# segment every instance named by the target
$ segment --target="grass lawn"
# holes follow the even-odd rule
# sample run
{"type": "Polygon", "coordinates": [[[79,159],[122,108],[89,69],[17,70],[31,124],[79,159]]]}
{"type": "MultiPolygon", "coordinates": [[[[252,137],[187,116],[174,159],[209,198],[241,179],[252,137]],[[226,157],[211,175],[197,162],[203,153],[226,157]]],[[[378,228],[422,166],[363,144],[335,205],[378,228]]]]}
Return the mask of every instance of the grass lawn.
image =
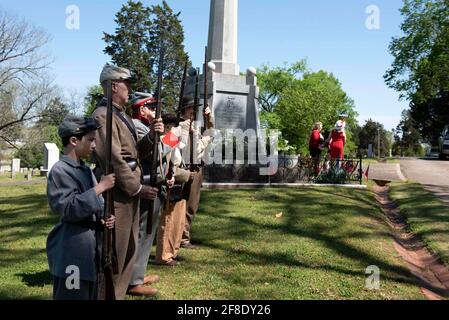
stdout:
{"type": "MultiPolygon", "coordinates": [[[[0,175],[0,183],[13,182],[18,181],[18,182],[27,180],[25,176],[27,174],[23,173],[16,173],[15,178],[13,179],[11,179],[11,173],[3,173],[1,174],[0,175]]],[[[32,180],[38,180],[36,179],[45,180],[45,177],[40,177],[38,172],[35,176],[33,176],[32,180]]]]}
{"type": "MultiPolygon", "coordinates": [[[[161,282],[154,286],[160,289],[159,299],[405,299],[425,299],[395,251],[388,230],[369,190],[311,188],[307,189],[279,189],[215,191],[203,191],[201,208],[193,227],[194,240],[202,247],[198,250],[180,251],[188,260],[178,267],[172,268],[149,265],[150,272],[161,274],[161,282]],[[380,290],[371,291],[365,288],[366,275],[365,270],[370,264],[380,267],[380,290]],[[282,212],[281,218],[275,216],[282,212]]],[[[58,219],[49,214],[45,193],[45,184],[32,186],[0,187],[0,299],[50,299],[52,279],[48,273],[45,251],[46,236],[58,219]]]]}
{"type": "Polygon", "coordinates": [[[414,183],[394,183],[392,187],[390,195],[400,207],[401,211],[406,217],[411,229],[415,234],[419,235],[429,248],[431,250],[442,258],[445,263],[449,266],[449,207],[442,202],[434,195],[423,188],[420,184],[414,183]]]}
{"type": "MultiPolygon", "coordinates": [[[[380,163],[378,159],[376,158],[364,158],[362,162],[364,166],[367,165],[372,164],[376,164],[380,163]]],[[[387,161],[385,162],[390,164],[395,163],[399,163],[399,160],[395,158],[387,158],[383,160],[387,161]]]]}

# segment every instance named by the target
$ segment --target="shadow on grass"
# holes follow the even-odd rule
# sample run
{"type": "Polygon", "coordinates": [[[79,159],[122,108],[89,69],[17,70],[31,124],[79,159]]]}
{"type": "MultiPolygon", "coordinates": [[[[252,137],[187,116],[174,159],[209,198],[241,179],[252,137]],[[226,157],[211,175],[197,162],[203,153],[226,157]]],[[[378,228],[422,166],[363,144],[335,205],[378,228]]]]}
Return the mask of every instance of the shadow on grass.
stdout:
{"type": "Polygon", "coordinates": [[[52,227],[59,221],[59,217],[53,214],[48,210],[44,210],[48,207],[46,194],[28,194],[10,197],[0,196],[0,254],[2,258],[0,260],[0,266],[5,267],[9,265],[30,261],[38,256],[45,255],[45,239],[52,227]]]}
{"type": "Polygon", "coordinates": [[[15,275],[21,277],[22,281],[26,286],[31,287],[43,287],[46,285],[52,285],[53,283],[53,278],[49,271],[47,270],[45,271],[33,273],[19,273],[15,275]]]}
{"type": "Polygon", "coordinates": [[[284,211],[284,222],[263,223],[249,217],[229,215],[236,212],[239,207],[235,193],[205,193],[202,203],[202,212],[206,211],[213,217],[227,220],[227,222],[201,233],[199,237],[204,246],[235,254],[240,263],[259,265],[283,265],[337,272],[343,274],[354,276],[365,276],[364,268],[370,265],[375,265],[385,272],[383,278],[398,282],[416,285],[417,281],[413,278],[407,268],[391,264],[367,251],[353,245],[347,240],[391,236],[391,234],[380,229],[364,232],[359,230],[360,226],[355,225],[354,228],[342,229],[348,221],[348,217],[355,216],[369,217],[378,221],[383,221],[372,196],[368,191],[362,191],[332,190],[332,194],[327,189],[290,189],[278,190],[269,189],[256,192],[246,190],[240,194],[240,199],[247,199],[253,197],[256,201],[276,199],[277,203],[267,205],[266,210],[273,211],[279,209],[284,211]],[[261,231],[273,232],[277,234],[294,236],[311,239],[317,241],[340,256],[354,261],[354,268],[344,268],[331,264],[313,265],[299,260],[292,255],[283,253],[266,253],[254,252],[245,248],[235,249],[230,245],[205,240],[235,239],[241,241],[261,231]],[[217,212],[213,205],[220,202],[221,211],[217,212]],[[358,272],[357,266],[366,266],[358,272]],[[320,208],[319,212],[314,212],[315,208],[320,208]]]}

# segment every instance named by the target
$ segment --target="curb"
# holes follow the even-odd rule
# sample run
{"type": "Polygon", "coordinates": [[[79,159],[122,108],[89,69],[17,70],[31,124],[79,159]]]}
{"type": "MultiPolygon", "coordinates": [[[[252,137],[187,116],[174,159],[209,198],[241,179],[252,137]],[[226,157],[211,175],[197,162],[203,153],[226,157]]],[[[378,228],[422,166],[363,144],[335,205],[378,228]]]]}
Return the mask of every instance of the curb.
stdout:
{"type": "Polygon", "coordinates": [[[403,173],[402,173],[400,164],[398,164],[400,163],[396,164],[396,171],[399,178],[400,179],[404,182],[408,181],[407,180],[407,177],[406,179],[403,173]]]}
{"type": "Polygon", "coordinates": [[[367,185],[343,184],[321,184],[299,183],[203,183],[203,188],[212,190],[215,189],[238,189],[243,188],[247,189],[270,188],[276,188],[285,187],[290,188],[313,187],[330,187],[360,189],[367,189],[367,185]]]}

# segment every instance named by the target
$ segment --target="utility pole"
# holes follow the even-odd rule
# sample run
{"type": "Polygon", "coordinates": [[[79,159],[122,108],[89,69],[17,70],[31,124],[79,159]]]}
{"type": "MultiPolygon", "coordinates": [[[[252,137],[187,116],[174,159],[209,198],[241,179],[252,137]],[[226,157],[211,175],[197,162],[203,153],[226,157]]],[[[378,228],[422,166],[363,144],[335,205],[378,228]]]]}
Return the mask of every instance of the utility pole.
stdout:
{"type": "Polygon", "coordinates": [[[379,160],[381,158],[380,149],[380,128],[378,128],[378,156],[379,160]]]}

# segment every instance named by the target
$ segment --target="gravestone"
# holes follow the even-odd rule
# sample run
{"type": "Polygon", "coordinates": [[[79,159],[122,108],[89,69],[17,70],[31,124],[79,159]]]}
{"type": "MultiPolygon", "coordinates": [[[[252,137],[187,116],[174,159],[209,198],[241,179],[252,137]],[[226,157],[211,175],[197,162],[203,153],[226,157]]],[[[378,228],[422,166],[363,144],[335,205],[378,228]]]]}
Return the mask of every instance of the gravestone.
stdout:
{"type": "Polygon", "coordinates": [[[12,172],[16,173],[20,172],[20,159],[12,159],[11,168],[12,172]]]}
{"type": "Polygon", "coordinates": [[[41,169],[41,176],[47,176],[54,164],[58,161],[59,161],[59,156],[60,152],[56,144],[52,143],[45,143],[44,146],[44,165],[41,169]]]}

